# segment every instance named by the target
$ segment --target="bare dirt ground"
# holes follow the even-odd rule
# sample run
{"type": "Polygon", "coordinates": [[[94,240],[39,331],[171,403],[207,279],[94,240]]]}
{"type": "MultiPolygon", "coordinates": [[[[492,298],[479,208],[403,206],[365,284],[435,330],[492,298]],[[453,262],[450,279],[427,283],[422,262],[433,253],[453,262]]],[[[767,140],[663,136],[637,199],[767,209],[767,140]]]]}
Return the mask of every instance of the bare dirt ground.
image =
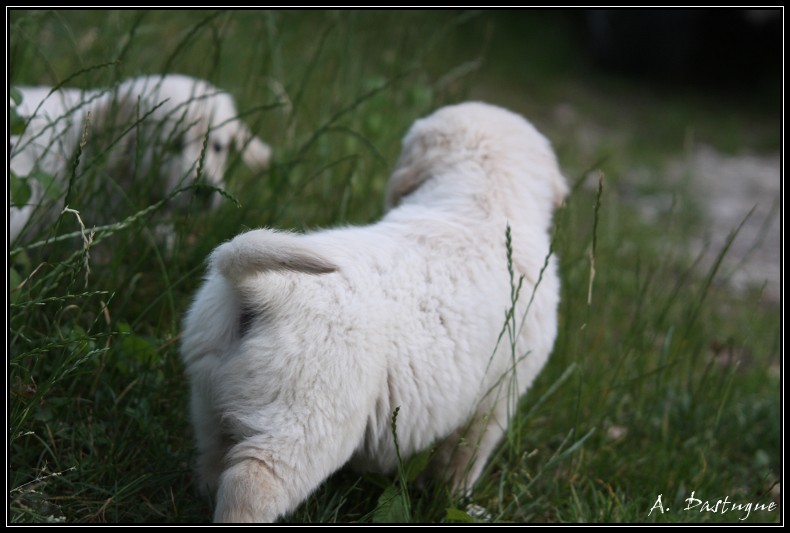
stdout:
{"type": "Polygon", "coordinates": [[[707,145],[696,145],[684,155],[669,160],[663,169],[648,171],[640,169],[626,175],[626,180],[637,189],[645,187],[646,183],[660,183],[661,192],[652,194],[633,193],[625,195],[626,201],[634,205],[648,222],[659,224],[671,207],[674,191],[682,190],[694,208],[699,209],[700,224],[695,224],[688,246],[688,253],[693,258],[701,258],[698,264],[700,273],[707,273],[723,250],[731,234],[737,231],[717,273],[716,281],[725,283],[738,294],[748,290],[762,290],[765,301],[779,302],[781,287],[781,239],[780,224],[781,202],[781,171],[779,154],[761,155],[748,154],[730,155],[722,153],[707,145]]]}
{"type": "Polygon", "coordinates": [[[682,162],[670,162],[668,174],[687,173],[691,178],[691,193],[703,209],[702,215],[706,221],[704,231],[694,237],[690,243],[691,253],[695,255],[702,253],[704,266],[710,265],[725,244],[730,233],[744,222],[723,260],[721,273],[729,285],[737,291],[764,287],[764,295],[767,300],[778,302],[780,297],[781,277],[781,233],[780,224],[781,202],[781,171],[779,154],[767,155],[724,155],[705,145],[694,148],[689,160],[682,162]]]}
{"type": "MultiPolygon", "coordinates": [[[[781,295],[781,161],[779,153],[757,155],[747,152],[736,155],[724,154],[707,144],[693,144],[658,168],[629,168],[618,177],[619,198],[636,208],[647,222],[654,224],[667,223],[667,216],[678,196],[685,196],[699,212],[700,223],[695,225],[688,246],[688,253],[693,258],[701,257],[698,265],[702,274],[708,272],[725,245],[732,231],[739,231],[724,257],[716,278],[738,293],[761,288],[765,301],[778,303],[781,295]]],[[[625,151],[627,132],[614,130],[583,118],[569,104],[560,104],[553,109],[552,121],[574,136],[570,144],[582,152],[582,160],[595,160],[607,144],[625,151]]],[[[586,186],[594,188],[596,180],[587,178],[586,186]]]]}
{"type": "Polygon", "coordinates": [[[620,197],[635,207],[646,221],[655,224],[664,224],[678,192],[691,203],[692,209],[698,209],[699,224],[694,224],[688,244],[688,253],[693,259],[700,258],[698,265],[700,274],[707,274],[723,250],[733,232],[737,232],[722,261],[715,280],[724,283],[736,293],[752,290],[762,290],[765,301],[775,303],[779,301],[781,289],[781,241],[780,224],[781,202],[781,171],[779,154],[761,155],[748,154],[730,155],[722,153],[707,145],[696,145],[684,155],[669,159],[663,168],[656,170],[636,169],[624,175],[626,193],[620,197]],[[652,188],[650,193],[640,192],[652,188]]]}

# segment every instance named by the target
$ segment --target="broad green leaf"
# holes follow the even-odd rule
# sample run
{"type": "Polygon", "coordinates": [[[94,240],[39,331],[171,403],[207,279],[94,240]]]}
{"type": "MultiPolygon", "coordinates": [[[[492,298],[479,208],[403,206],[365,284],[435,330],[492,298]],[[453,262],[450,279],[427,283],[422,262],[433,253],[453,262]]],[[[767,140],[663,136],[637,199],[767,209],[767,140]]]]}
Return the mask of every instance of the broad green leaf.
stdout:
{"type": "Polygon", "coordinates": [[[17,88],[12,86],[9,90],[9,95],[13,102],[15,106],[17,106],[22,102],[23,98],[21,91],[17,88]]]}
{"type": "Polygon", "coordinates": [[[11,199],[13,205],[19,207],[26,205],[29,201],[32,193],[28,182],[26,178],[17,176],[14,172],[10,172],[9,176],[11,199]]]}
{"type": "Polygon", "coordinates": [[[9,121],[10,131],[11,135],[20,135],[24,132],[25,128],[26,121],[24,117],[20,116],[14,107],[9,107],[9,121]]]}
{"type": "Polygon", "coordinates": [[[397,485],[392,485],[387,487],[379,498],[376,509],[373,514],[372,519],[372,523],[406,523],[410,521],[402,493],[397,485]]]}
{"type": "Polygon", "coordinates": [[[477,521],[466,512],[462,510],[455,508],[446,508],[445,520],[451,522],[475,523],[477,521]]]}
{"type": "Polygon", "coordinates": [[[16,88],[12,87],[9,91],[9,95],[13,103],[9,108],[9,123],[11,135],[21,135],[25,128],[26,119],[18,114],[16,107],[22,102],[22,93],[16,88]]]}
{"type": "Polygon", "coordinates": [[[22,291],[16,290],[20,285],[23,281],[23,277],[13,268],[9,268],[9,282],[10,292],[9,294],[11,303],[18,303],[19,298],[22,291]]]}
{"type": "Polygon", "coordinates": [[[430,448],[414,455],[404,462],[404,472],[407,482],[414,482],[420,474],[427,468],[432,456],[433,450],[430,448]]]}

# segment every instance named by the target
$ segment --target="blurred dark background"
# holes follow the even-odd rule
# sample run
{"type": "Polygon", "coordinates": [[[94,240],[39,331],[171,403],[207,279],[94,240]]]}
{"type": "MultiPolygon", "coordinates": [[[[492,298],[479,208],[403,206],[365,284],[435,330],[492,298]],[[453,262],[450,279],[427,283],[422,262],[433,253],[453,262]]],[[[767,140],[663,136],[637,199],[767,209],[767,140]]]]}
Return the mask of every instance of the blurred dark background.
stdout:
{"type": "Polygon", "coordinates": [[[683,10],[590,10],[579,15],[584,26],[590,54],[599,66],[612,71],[652,79],[669,79],[673,81],[710,85],[725,82],[721,89],[726,90],[728,83],[739,86],[779,80],[782,51],[782,12],[778,10],[747,9],[711,10],[689,9],[683,10]]]}

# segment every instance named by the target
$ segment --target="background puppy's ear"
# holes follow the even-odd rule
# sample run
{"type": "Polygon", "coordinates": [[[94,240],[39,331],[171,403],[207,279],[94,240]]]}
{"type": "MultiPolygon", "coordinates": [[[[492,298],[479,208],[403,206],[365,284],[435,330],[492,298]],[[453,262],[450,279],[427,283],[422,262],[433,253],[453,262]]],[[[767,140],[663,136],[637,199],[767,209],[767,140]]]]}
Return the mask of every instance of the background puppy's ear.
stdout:
{"type": "Polygon", "coordinates": [[[237,133],[234,138],[236,149],[241,153],[242,159],[249,168],[256,169],[264,169],[268,167],[271,156],[271,148],[265,143],[255,136],[243,125],[239,124],[237,133]]]}
{"type": "Polygon", "coordinates": [[[557,208],[561,207],[569,191],[566,178],[558,168],[553,176],[553,193],[554,207],[557,208]]]}

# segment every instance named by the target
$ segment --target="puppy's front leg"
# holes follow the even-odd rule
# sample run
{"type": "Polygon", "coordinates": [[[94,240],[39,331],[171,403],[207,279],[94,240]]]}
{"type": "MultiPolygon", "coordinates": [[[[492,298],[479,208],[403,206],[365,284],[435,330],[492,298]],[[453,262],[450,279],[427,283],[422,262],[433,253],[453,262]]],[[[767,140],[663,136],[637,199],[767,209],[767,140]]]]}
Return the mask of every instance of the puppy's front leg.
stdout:
{"type": "Polygon", "coordinates": [[[469,496],[475,483],[482,473],[488,459],[504,433],[504,421],[506,417],[506,404],[503,400],[492,407],[481,408],[466,425],[447,437],[439,447],[437,453],[432,462],[431,472],[449,482],[452,493],[458,496],[469,496]]]}

